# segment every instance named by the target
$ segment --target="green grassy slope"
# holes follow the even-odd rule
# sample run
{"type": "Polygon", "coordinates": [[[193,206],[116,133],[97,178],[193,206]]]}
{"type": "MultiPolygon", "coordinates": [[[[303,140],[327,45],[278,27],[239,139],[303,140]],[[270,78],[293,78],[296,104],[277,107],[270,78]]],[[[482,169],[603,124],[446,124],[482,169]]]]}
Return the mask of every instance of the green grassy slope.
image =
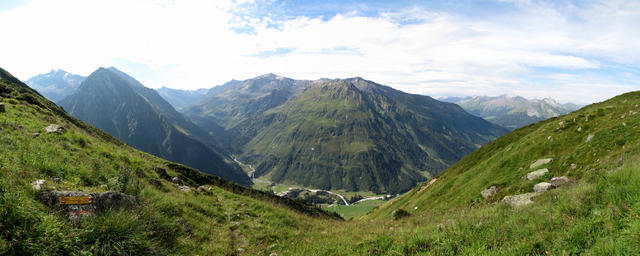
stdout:
{"type": "Polygon", "coordinates": [[[472,205],[492,203],[508,195],[531,192],[534,184],[554,176],[567,176],[574,181],[587,183],[609,171],[614,170],[636,156],[640,150],[640,135],[638,134],[640,122],[640,93],[635,92],[625,94],[604,102],[591,105],[573,113],[518,129],[492,142],[470,154],[441,174],[435,177],[436,181],[427,188],[426,182],[372,214],[372,217],[388,216],[393,210],[419,208],[417,212],[436,211],[444,209],[468,207],[472,205]],[[525,180],[524,175],[538,168],[530,169],[531,164],[540,158],[553,158],[554,162],[541,166],[549,169],[550,173],[540,179],[533,181],[525,180]],[[480,191],[492,185],[499,187],[499,192],[487,200],[482,199],[480,191]],[[590,134],[593,138],[588,141],[590,134]]]}
{"type": "Polygon", "coordinates": [[[203,174],[194,169],[167,161],[133,149],[104,132],[75,119],[0,68],[0,95],[7,111],[0,115],[0,255],[229,255],[240,253],[248,255],[269,254],[273,251],[287,251],[314,221],[340,224],[335,217],[319,209],[295,201],[239,186],[216,177],[203,174]],[[71,223],[36,200],[37,192],[29,184],[36,179],[46,179],[45,189],[76,190],[91,192],[114,190],[138,196],[139,206],[132,210],[112,211],[90,217],[76,224],[71,223]],[[165,168],[169,175],[179,177],[194,190],[188,193],[180,191],[158,175],[154,168],[165,168]],[[45,133],[43,128],[52,123],[59,124],[66,128],[65,134],[45,133]],[[151,179],[159,179],[159,186],[151,185],[151,179]],[[61,183],[52,182],[52,178],[61,178],[61,183]],[[211,186],[211,191],[196,187],[211,186]]]}

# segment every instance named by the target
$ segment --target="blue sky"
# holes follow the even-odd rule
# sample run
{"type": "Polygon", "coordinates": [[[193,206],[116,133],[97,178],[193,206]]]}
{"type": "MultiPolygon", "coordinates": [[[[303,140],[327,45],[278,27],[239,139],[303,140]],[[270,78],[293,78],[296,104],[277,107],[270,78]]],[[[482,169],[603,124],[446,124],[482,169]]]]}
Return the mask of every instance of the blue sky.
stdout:
{"type": "Polygon", "coordinates": [[[515,94],[531,98],[553,97],[563,102],[591,103],[640,88],[640,8],[639,1],[546,1],[524,0],[464,1],[267,1],[142,0],[138,1],[114,0],[106,1],[80,0],[0,1],[0,24],[11,24],[3,27],[3,34],[12,36],[10,40],[0,40],[0,47],[10,50],[0,53],[0,65],[23,80],[37,74],[60,68],[76,74],[87,75],[101,66],[115,66],[139,79],[147,86],[192,89],[218,85],[232,79],[247,79],[267,72],[298,79],[363,77],[407,92],[436,96],[457,96],[515,94]]]}

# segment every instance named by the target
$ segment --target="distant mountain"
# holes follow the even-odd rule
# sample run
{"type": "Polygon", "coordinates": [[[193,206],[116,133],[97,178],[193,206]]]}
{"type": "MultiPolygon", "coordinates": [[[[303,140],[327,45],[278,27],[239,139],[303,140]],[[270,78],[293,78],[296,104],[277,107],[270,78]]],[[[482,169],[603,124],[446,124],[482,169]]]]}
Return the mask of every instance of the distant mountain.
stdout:
{"type": "Polygon", "coordinates": [[[67,96],[73,94],[82,81],[86,80],[86,77],[72,74],[60,69],[56,70],[52,70],[48,73],[44,74],[40,74],[29,79],[25,83],[27,84],[48,99],[54,102],[58,102],[67,96]]]}
{"type": "Polygon", "coordinates": [[[180,111],[192,105],[196,102],[200,101],[207,93],[209,89],[185,90],[175,89],[164,87],[157,89],[158,94],[159,94],[177,110],[180,111]]]}
{"type": "Polygon", "coordinates": [[[207,134],[198,127],[185,119],[167,102],[153,90],[145,87],[133,78],[114,68],[100,68],[91,74],[79,87],[76,92],[61,101],[60,105],[72,115],[101,129],[132,146],[138,149],[166,159],[194,167],[206,172],[238,183],[246,185],[252,183],[243,171],[235,164],[213,149],[211,145],[200,140],[205,140],[211,142],[207,134]]]}
{"type": "Polygon", "coordinates": [[[197,123],[206,127],[211,123],[218,123],[229,133],[236,150],[242,160],[255,165],[256,175],[276,182],[325,189],[344,189],[350,191],[365,191],[397,193],[410,189],[418,182],[438,173],[468,153],[506,132],[503,128],[467,113],[457,105],[438,101],[426,96],[408,94],[359,78],[331,80],[300,81],[269,74],[243,81],[232,81],[224,85],[212,88],[204,99],[185,112],[197,123]]]}
{"type": "Polygon", "coordinates": [[[472,114],[483,118],[489,121],[507,128],[511,130],[553,117],[559,116],[576,110],[581,107],[573,103],[564,104],[560,104],[551,98],[528,100],[519,96],[502,95],[494,97],[485,96],[465,97],[454,97],[442,98],[441,100],[458,104],[467,111],[472,114]]]}

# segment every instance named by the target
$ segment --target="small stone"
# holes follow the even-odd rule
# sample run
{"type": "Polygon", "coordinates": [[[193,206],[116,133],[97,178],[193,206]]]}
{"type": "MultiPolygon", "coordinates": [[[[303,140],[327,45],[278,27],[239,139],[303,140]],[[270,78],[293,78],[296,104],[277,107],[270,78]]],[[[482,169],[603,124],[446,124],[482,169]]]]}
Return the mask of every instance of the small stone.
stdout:
{"type": "Polygon", "coordinates": [[[592,132],[591,134],[589,134],[586,140],[586,142],[587,142],[591,141],[594,137],[595,136],[592,132]]]}
{"type": "Polygon", "coordinates": [[[279,255],[275,252],[274,252],[269,255],[270,256],[277,256],[279,255]]]}
{"type": "Polygon", "coordinates": [[[180,178],[176,176],[177,177],[174,177],[170,180],[175,183],[178,183],[182,180],[180,178]]]}
{"type": "Polygon", "coordinates": [[[554,160],[551,158],[547,158],[545,159],[539,159],[530,165],[531,170],[532,169],[551,162],[554,160]]]}
{"type": "Polygon", "coordinates": [[[572,169],[576,169],[577,167],[578,166],[574,163],[572,163],[570,167],[572,169]]]}
{"type": "Polygon", "coordinates": [[[579,132],[583,131],[582,130],[582,127],[580,127],[576,130],[579,132]]]}
{"type": "Polygon", "coordinates": [[[550,181],[550,182],[554,187],[558,187],[563,185],[569,182],[570,181],[566,176],[563,176],[559,177],[553,177],[550,181]]]}
{"type": "Polygon", "coordinates": [[[32,187],[36,190],[40,190],[42,186],[43,184],[44,186],[45,180],[39,179],[40,180],[36,180],[31,183],[32,187]]]}
{"type": "Polygon", "coordinates": [[[63,134],[65,131],[65,129],[61,126],[57,124],[51,124],[45,128],[45,131],[48,133],[56,133],[63,134]]]}
{"type": "Polygon", "coordinates": [[[497,187],[496,186],[492,186],[486,189],[481,191],[481,194],[484,199],[486,199],[494,195],[497,191],[497,187]]]}
{"type": "Polygon", "coordinates": [[[528,193],[511,196],[505,196],[502,201],[514,207],[518,207],[533,203],[534,202],[530,199],[533,197],[539,195],[539,193],[537,192],[531,192],[533,193],[528,193]]]}
{"type": "Polygon", "coordinates": [[[190,192],[190,190],[191,190],[189,186],[187,186],[181,185],[183,186],[178,186],[178,188],[184,192],[190,192]]]}
{"type": "Polygon", "coordinates": [[[542,182],[535,185],[534,184],[533,190],[536,192],[543,192],[554,188],[554,186],[550,183],[546,182],[542,182]]]}
{"type": "Polygon", "coordinates": [[[36,137],[40,136],[40,133],[36,132],[29,134],[33,137],[36,137]]]}
{"type": "Polygon", "coordinates": [[[544,175],[550,171],[546,168],[542,168],[544,169],[539,169],[535,171],[531,172],[526,175],[526,178],[529,180],[534,180],[544,175]]]}

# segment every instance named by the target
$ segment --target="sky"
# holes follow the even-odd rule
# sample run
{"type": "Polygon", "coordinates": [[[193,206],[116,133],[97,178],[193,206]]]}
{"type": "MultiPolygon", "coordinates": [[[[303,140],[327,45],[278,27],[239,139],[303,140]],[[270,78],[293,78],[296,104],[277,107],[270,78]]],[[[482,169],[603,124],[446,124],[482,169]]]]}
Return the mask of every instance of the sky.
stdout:
{"type": "Polygon", "coordinates": [[[115,66],[152,88],[167,87],[183,89],[209,88],[234,79],[248,79],[268,72],[296,79],[341,78],[360,77],[407,92],[437,97],[510,94],[533,98],[552,97],[559,101],[584,104],[603,100],[622,93],[640,89],[640,1],[539,1],[531,0],[399,1],[309,0],[305,1],[197,0],[104,0],[8,0],[0,2],[0,23],[2,27],[0,66],[23,80],[55,68],[86,76],[99,67],[115,66]]]}

